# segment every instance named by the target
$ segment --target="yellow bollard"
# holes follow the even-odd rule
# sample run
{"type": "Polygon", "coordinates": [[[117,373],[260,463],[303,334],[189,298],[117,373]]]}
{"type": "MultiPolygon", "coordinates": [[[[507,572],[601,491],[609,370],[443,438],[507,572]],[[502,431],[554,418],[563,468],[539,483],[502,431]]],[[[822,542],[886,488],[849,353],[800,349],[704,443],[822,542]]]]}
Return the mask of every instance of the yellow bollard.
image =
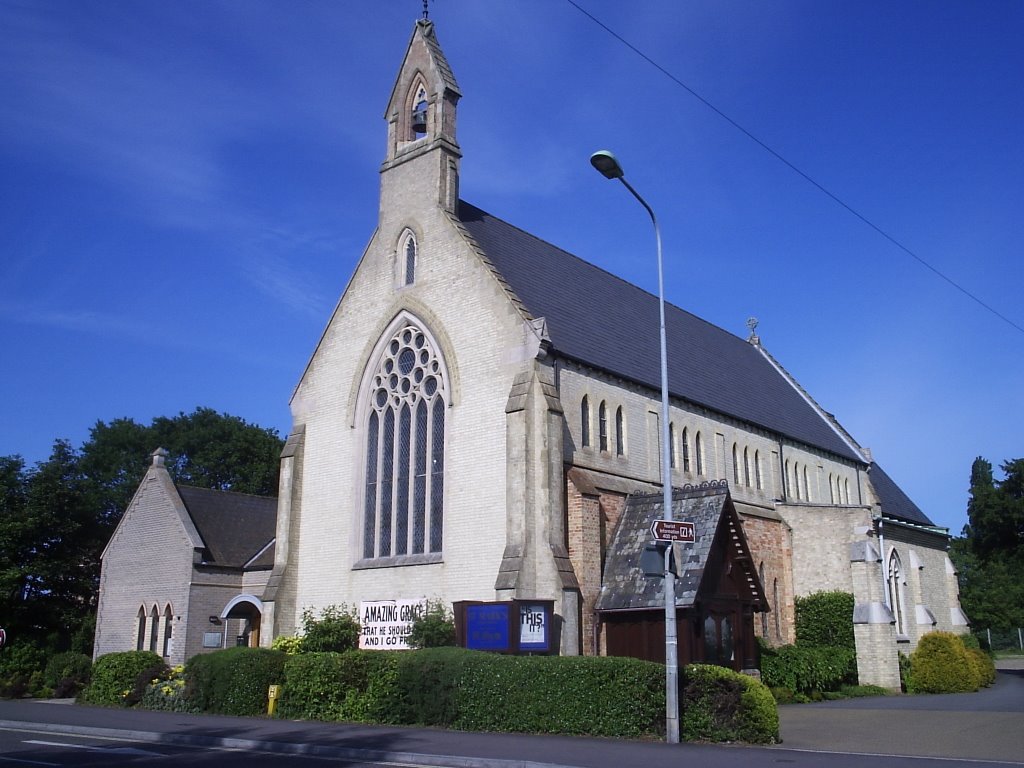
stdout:
{"type": "Polygon", "coordinates": [[[268,708],[267,713],[270,717],[274,715],[278,699],[280,695],[280,685],[270,685],[268,691],[268,708]]]}

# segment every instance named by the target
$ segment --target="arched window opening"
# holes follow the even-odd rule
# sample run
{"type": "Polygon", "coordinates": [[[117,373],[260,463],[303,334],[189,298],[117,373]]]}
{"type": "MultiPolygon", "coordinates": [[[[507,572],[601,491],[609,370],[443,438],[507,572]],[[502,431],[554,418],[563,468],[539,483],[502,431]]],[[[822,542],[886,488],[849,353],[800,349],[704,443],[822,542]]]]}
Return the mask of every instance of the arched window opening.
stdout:
{"type": "Polygon", "coordinates": [[[424,88],[421,84],[417,90],[412,109],[411,120],[412,139],[418,139],[425,135],[427,131],[427,112],[428,108],[427,95],[424,88]]]}
{"type": "Polygon", "coordinates": [[[669,427],[669,448],[670,468],[675,469],[677,464],[675,438],[675,433],[674,424],[670,422],[669,427]]]}
{"type": "Polygon", "coordinates": [[[763,485],[760,460],[759,451],[755,451],[754,458],[754,466],[756,489],[763,490],[763,485]]]}
{"type": "Polygon", "coordinates": [[[620,405],[616,410],[616,456],[624,456],[625,433],[625,427],[623,410],[620,405]]]}
{"type": "Polygon", "coordinates": [[[805,499],[808,501],[812,501],[811,494],[811,489],[807,467],[805,464],[802,469],[802,481],[805,499]]]}
{"type": "Polygon", "coordinates": [[[590,447],[590,416],[589,399],[587,395],[584,395],[581,402],[580,414],[581,422],[581,445],[584,447],[590,447]]]}
{"type": "Polygon", "coordinates": [[[416,279],[417,257],[417,244],[414,236],[410,232],[406,237],[404,247],[404,277],[403,282],[405,286],[413,285],[416,279]]]}
{"type": "Polygon", "coordinates": [[[830,473],[828,477],[829,488],[830,492],[830,503],[835,505],[836,501],[835,496],[835,491],[833,483],[833,475],[830,473]]]}
{"type": "Polygon", "coordinates": [[[802,498],[801,493],[799,470],[799,464],[795,461],[793,464],[793,479],[792,477],[795,499],[799,500],[802,498]]]}
{"type": "Polygon", "coordinates": [[[156,653],[158,645],[159,623],[159,614],[155,604],[152,608],[150,615],[150,625],[149,648],[151,652],[156,653]]]}
{"type": "Polygon", "coordinates": [[[790,462],[786,459],[784,466],[784,476],[783,481],[788,498],[795,498],[795,492],[792,486],[790,471],[790,462]]]}
{"type": "Polygon", "coordinates": [[[171,648],[173,621],[173,612],[169,604],[165,607],[164,614],[163,647],[162,655],[165,657],[170,657],[171,648]]]}
{"type": "Polygon", "coordinates": [[[600,451],[604,452],[608,451],[609,444],[608,439],[607,408],[605,400],[600,402],[599,409],[599,447],[600,451]]]}
{"type": "Polygon", "coordinates": [[[744,486],[751,487],[751,479],[749,455],[749,448],[745,446],[743,453],[744,486]]]}
{"type": "Polygon", "coordinates": [[[732,455],[733,477],[734,485],[739,486],[740,484],[740,470],[738,460],[738,452],[737,445],[735,442],[732,447],[732,455]]]}
{"type": "Polygon", "coordinates": [[[896,635],[907,635],[905,610],[906,609],[903,591],[905,583],[905,577],[903,573],[901,561],[897,552],[893,550],[889,559],[887,574],[890,607],[895,620],[896,635]]]}
{"type": "Polygon", "coordinates": [[[141,651],[145,649],[146,620],[147,616],[144,607],[140,607],[137,614],[137,637],[136,650],[141,651]]]}
{"type": "Polygon", "coordinates": [[[782,635],[780,614],[779,591],[778,578],[773,579],[772,608],[774,616],[774,626],[776,638],[780,640],[782,639],[782,635]]]}
{"type": "Polygon", "coordinates": [[[443,524],[445,426],[447,399],[446,375],[441,358],[424,332],[411,323],[405,323],[394,335],[386,346],[371,383],[367,429],[363,547],[363,558],[380,558],[409,554],[438,553],[442,550],[443,524]]]}
{"type": "Polygon", "coordinates": [[[699,475],[704,475],[704,459],[702,437],[700,432],[698,432],[695,437],[695,450],[696,472],[699,475]]]}
{"type": "MultiPolygon", "coordinates": [[[[766,639],[768,638],[769,627],[768,622],[768,610],[762,610],[760,615],[761,621],[761,636],[766,639]]],[[[765,567],[762,561],[759,566],[759,577],[762,589],[764,589],[765,581],[765,567]]]]}
{"type": "Polygon", "coordinates": [[[691,467],[688,432],[688,429],[684,427],[681,438],[682,466],[683,470],[688,473],[691,471],[691,467]]]}
{"type": "Polygon", "coordinates": [[[847,478],[844,482],[844,504],[850,504],[849,487],[849,481],[847,478]]]}

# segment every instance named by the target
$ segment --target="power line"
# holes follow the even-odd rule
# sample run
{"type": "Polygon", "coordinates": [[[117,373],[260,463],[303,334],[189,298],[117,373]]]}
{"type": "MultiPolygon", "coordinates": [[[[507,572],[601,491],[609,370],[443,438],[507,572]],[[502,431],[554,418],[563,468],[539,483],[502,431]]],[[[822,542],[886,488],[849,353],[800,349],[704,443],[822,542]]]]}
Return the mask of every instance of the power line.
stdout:
{"type": "Polygon", "coordinates": [[[705,106],[792,171],[885,239],[954,288],[983,308],[1023,334],[1024,328],[931,264],[912,250],[785,157],[645,53],[616,32],[573,0],[567,2],[613,37],[679,86],[705,106]]]}

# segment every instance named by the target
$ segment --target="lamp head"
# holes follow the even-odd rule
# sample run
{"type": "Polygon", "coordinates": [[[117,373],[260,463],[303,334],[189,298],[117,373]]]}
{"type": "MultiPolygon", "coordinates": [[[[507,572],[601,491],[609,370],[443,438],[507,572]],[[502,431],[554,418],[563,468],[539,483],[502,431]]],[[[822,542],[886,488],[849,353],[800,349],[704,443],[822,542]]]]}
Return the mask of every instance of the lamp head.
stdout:
{"type": "Polygon", "coordinates": [[[591,164],[603,175],[609,179],[616,179],[624,177],[624,171],[615,156],[609,150],[601,150],[591,155],[590,160],[591,164]]]}

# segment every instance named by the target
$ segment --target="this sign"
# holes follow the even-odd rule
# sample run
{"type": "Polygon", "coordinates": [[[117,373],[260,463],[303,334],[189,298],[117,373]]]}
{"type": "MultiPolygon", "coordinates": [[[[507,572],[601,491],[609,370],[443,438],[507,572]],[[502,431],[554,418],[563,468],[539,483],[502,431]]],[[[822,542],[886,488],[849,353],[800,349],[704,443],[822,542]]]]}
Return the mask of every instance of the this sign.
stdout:
{"type": "Polygon", "coordinates": [[[550,650],[550,606],[543,603],[534,603],[520,602],[519,607],[520,628],[519,647],[520,651],[535,652],[546,652],[550,650]]]}
{"type": "Polygon", "coordinates": [[[426,611],[428,601],[424,599],[400,600],[370,601],[361,602],[359,608],[360,629],[359,649],[392,650],[409,648],[407,639],[414,620],[426,611]]]}
{"type": "Polygon", "coordinates": [[[694,523],[687,521],[663,520],[655,520],[651,526],[651,531],[655,539],[663,541],[695,542],[695,536],[694,523]]]}
{"type": "Polygon", "coordinates": [[[222,647],[223,641],[223,634],[220,632],[203,632],[203,648],[218,648],[222,647]]]}

